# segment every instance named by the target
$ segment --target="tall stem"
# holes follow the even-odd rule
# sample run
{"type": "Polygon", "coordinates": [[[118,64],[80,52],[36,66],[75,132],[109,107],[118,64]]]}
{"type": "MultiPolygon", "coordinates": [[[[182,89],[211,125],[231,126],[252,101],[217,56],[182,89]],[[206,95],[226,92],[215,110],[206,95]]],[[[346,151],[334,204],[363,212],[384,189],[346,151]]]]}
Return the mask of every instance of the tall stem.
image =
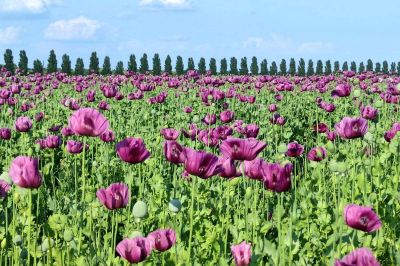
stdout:
{"type": "Polygon", "coordinates": [[[189,261],[191,258],[192,243],[193,229],[193,222],[194,204],[194,198],[196,187],[196,183],[197,177],[194,177],[192,180],[191,202],[190,217],[190,226],[189,243],[189,257],[188,255],[189,261]]]}

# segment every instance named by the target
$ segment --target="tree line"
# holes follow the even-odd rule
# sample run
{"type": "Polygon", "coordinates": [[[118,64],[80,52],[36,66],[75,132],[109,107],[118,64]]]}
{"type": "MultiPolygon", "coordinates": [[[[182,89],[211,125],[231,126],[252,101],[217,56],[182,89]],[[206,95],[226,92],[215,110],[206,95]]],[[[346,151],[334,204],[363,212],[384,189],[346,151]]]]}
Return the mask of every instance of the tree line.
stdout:
{"type": "Polygon", "coordinates": [[[301,76],[324,75],[328,75],[343,71],[351,70],[355,72],[361,73],[365,71],[373,71],[377,73],[400,75],[400,62],[392,62],[389,67],[388,61],[378,62],[374,64],[370,58],[366,63],[362,62],[357,66],[356,62],[352,61],[349,66],[347,60],[341,64],[337,61],[333,62],[333,68],[330,60],[325,61],[317,60],[315,67],[312,59],[308,60],[307,68],[303,57],[297,63],[294,58],[291,58],[288,65],[285,59],[280,60],[279,68],[274,60],[268,66],[268,62],[265,58],[258,65],[258,60],[254,55],[251,59],[250,68],[249,70],[246,56],[240,59],[240,67],[238,67],[238,59],[234,57],[230,58],[228,70],[228,60],[224,58],[220,60],[219,71],[217,68],[217,62],[215,58],[209,59],[208,68],[205,58],[202,57],[197,64],[197,69],[193,58],[189,56],[186,69],[181,56],[177,56],[174,69],[172,65],[172,60],[169,55],[165,58],[163,69],[159,54],[154,54],[152,61],[152,70],[149,66],[149,61],[146,53],[144,53],[137,64],[135,55],[131,53],[126,70],[122,61],[117,62],[116,67],[113,71],[111,67],[110,57],[105,55],[101,69],[100,62],[96,52],[92,52],[90,58],[88,68],[85,68],[84,62],[82,58],[77,58],[74,68],[72,68],[72,62],[67,54],[62,54],[60,69],[58,66],[58,61],[54,50],[51,50],[47,61],[47,65],[39,59],[34,60],[32,69],[28,69],[28,57],[24,50],[20,51],[18,65],[15,65],[13,55],[11,49],[7,49],[4,54],[4,67],[15,75],[17,67],[22,75],[33,73],[52,73],[60,71],[69,75],[85,75],[89,73],[93,73],[105,75],[118,74],[123,74],[125,70],[141,73],[151,73],[154,75],[160,75],[163,71],[169,74],[182,75],[191,70],[196,70],[201,74],[205,74],[208,70],[214,75],[218,74],[225,75],[229,74],[236,75],[296,75],[301,76]]]}

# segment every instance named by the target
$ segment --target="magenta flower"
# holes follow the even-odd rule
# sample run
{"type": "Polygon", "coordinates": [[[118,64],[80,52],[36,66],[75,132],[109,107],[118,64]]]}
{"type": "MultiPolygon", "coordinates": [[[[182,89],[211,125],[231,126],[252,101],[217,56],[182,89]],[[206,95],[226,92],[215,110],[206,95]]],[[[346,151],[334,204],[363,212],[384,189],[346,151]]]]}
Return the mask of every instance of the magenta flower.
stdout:
{"type": "Polygon", "coordinates": [[[296,142],[295,142],[288,143],[286,155],[290,157],[296,157],[301,156],[304,151],[304,146],[296,142]]]}
{"type": "Polygon", "coordinates": [[[149,158],[151,154],[150,153],[146,148],[144,143],[142,139],[140,138],[127,137],[127,138],[120,142],[116,144],[116,150],[119,157],[119,158],[125,162],[133,164],[142,162],[149,158]]]}
{"type": "Polygon", "coordinates": [[[107,209],[111,210],[123,208],[129,203],[130,193],[129,189],[127,185],[123,183],[115,183],[113,184],[112,184],[108,187],[104,189],[104,188],[99,189],[96,193],[96,195],[98,199],[107,209]]]}
{"type": "Polygon", "coordinates": [[[333,141],[335,140],[337,136],[335,132],[333,131],[328,131],[327,133],[326,131],[326,136],[328,140],[333,141]]]}
{"type": "Polygon", "coordinates": [[[4,198],[6,197],[8,193],[11,188],[11,186],[5,181],[1,179],[0,180],[0,198],[4,198]]]}
{"type": "Polygon", "coordinates": [[[186,113],[191,113],[193,111],[192,107],[187,106],[185,107],[184,107],[183,111],[186,113]]]}
{"type": "Polygon", "coordinates": [[[203,123],[207,125],[212,125],[216,123],[216,115],[214,114],[206,114],[206,115],[202,120],[203,123]]]}
{"type": "Polygon", "coordinates": [[[9,174],[15,184],[23,188],[37,188],[41,186],[42,180],[38,167],[38,159],[25,156],[17,156],[12,162],[9,170],[9,174]]]}
{"type": "Polygon", "coordinates": [[[347,84],[340,84],[332,91],[331,96],[334,97],[346,97],[350,95],[351,93],[351,87],[350,85],[346,83],[347,84]]]}
{"type": "Polygon", "coordinates": [[[234,162],[235,161],[230,158],[220,157],[219,159],[219,163],[220,163],[222,167],[222,171],[219,174],[219,176],[226,178],[232,178],[237,177],[241,175],[240,171],[238,171],[234,162]]]}
{"type": "Polygon", "coordinates": [[[67,142],[66,149],[69,153],[74,154],[78,154],[82,152],[83,150],[83,143],[79,142],[80,141],[68,140],[67,142]]]}
{"type": "Polygon", "coordinates": [[[264,160],[260,158],[257,158],[251,161],[244,161],[245,173],[245,175],[251,179],[260,180],[264,179],[263,178],[263,170],[267,165],[267,164],[264,160]]]}
{"type": "Polygon", "coordinates": [[[371,207],[366,207],[353,204],[350,204],[345,207],[343,215],[344,215],[345,222],[349,227],[360,230],[366,232],[373,232],[377,230],[382,226],[381,222],[379,218],[376,214],[371,207]]]}
{"type": "Polygon", "coordinates": [[[229,110],[227,110],[220,113],[220,119],[223,123],[227,123],[231,122],[234,118],[234,112],[229,110]]]}
{"type": "Polygon", "coordinates": [[[0,128],[0,139],[7,140],[11,139],[11,129],[9,128],[0,128]]]}
{"type": "Polygon", "coordinates": [[[346,139],[351,139],[363,137],[366,133],[368,129],[368,123],[366,119],[362,118],[356,118],[344,117],[339,123],[335,124],[335,130],[336,132],[341,138],[346,139]]]}
{"type": "Polygon", "coordinates": [[[61,142],[61,137],[52,135],[48,136],[47,136],[45,140],[46,146],[48,148],[54,149],[60,147],[62,140],[61,142]]]}
{"type": "Polygon", "coordinates": [[[113,131],[107,129],[107,130],[103,132],[100,136],[100,139],[104,142],[114,142],[115,138],[115,135],[113,131]]]}
{"type": "Polygon", "coordinates": [[[63,129],[62,127],[61,134],[64,136],[73,136],[74,134],[73,130],[69,127],[64,127],[63,129]]]}
{"type": "Polygon", "coordinates": [[[262,168],[263,174],[263,181],[265,188],[277,192],[281,192],[288,191],[291,186],[291,174],[294,166],[290,163],[288,163],[283,166],[278,163],[267,163],[267,165],[262,168]]]}
{"type": "Polygon", "coordinates": [[[176,242],[176,234],[174,230],[170,229],[159,229],[147,235],[147,238],[151,243],[152,248],[157,250],[163,252],[171,248],[176,242]]]}
{"type": "Polygon", "coordinates": [[[361,114],[362,117],[369,120],[374,120],[377,116],[379,111],[371,106],[362,106],[360,110],[361,114]]]}
{"type": "Polygon", "coordinates": [[[176,164],[180,164],[185,162],[186,156],[185,158],[185,154],[183,151],[184,149],[178,142],[174,141],[166,141],[164,144],[164,155],[167,160],[172,163],[176,164]]]}
{"type": "Polygon", "coordinates": [[[16,130],[20,132],[28,132],[32,127],[32,121],[27,117],[21,116],[16,120],[15,125],[16,130]]]}
{"type": "Polygon", "coordinates": [[[35,119],[38,123],[39,122],[44,118],[44,112],[39,112],[35,114],[35,119]]]}
{"type": "Polygon", "coordinates": [[[162,130],[160,131],[163,136],[166,140],[176,140],[179,136],[179,131],[176,130],[172,128],[162,128],[164,129],[160,129],[162,130]]]}
{"type": "Polygon", "coordinates": [[[272,113],[277,111],[278,109],[277,105],[275,104],[270,104],[268,109],[270,113],[271,112],[272,113]]]}
{"type": "Polygon", "coordinates": [[[327,133],[325,132],[329,131],[329,127],[324,123],[317,123],[319,124],[315,124],[313,127],[313,131],[319,133],[327,133]]]}
{"type": "Polygon", "coordinates": [[[73,131],[76,135],[85,136],[92,136],[92,137],[100,135],[107,130],[109,125],[108,121],[100,112],[95,109],[91,108],[83,108],[73,113],[69,120],[69,126],[73,131]]]}
{"type": "Polygon", "coordinates": [[[326,158],[327,154],[327,153],[324,147],[313,147],[309,152],[307,155],[307,158],[312,161],[321,161],[326,158]]]}
{"type": "Polygon", "coordinates": [[[265,148],[267,144],[261,141],[252,138],[246,139],[242,139],[229,137],[225,140],[224,140],[220,146],[220,150],[223,155],[230,158],[234,160],[246,161],[250,161],[254,160],[261,151],[265,148]]]}
{"type": "Polygon", "coordinates": [[[245,134],[247,138],[256,138],[259,132],[259,127],[255,124],[247,124],[244,129],[245,134]]]}
{"type": "Polygon", "coordinates": [[[218,157],[213,154],[208,153],[203,151],[197,151],[190,148],[184,148],[184,152],[186,160],[185,161],[185,169],[188,173],[199,177],[203,179],[206,179],[218,174],[222,171],[222,167],[219,162],[218,157]]]}
{"type": "Polygon", "coordinates": [[[233,258],[234,256],[235,265],[238,266],[246,266],[250,265],[251,261],[252,252],[251,251],[251,244],[247,244],[244,240],[243,242],[237,245],[235,245],[231,246],[231,251],[233,258]]]}
{"type": "Polygon", "coordinates": [[[146,238],[142,237],[136,237],[132,239],[125,239],[118,243],[116,250],[118,254],[129,262],[132,263],[138,263],[143,261],[148,257],[150,256],[152,249],[152,244],[150,240],[146,238]]]}
{"type": "Polygon", "coordinates": [[[380,266],[380,264],[376,259],[373,254],[369,249],[365,248],[358,248],[340,260],[336,260],[334,266],[380,266]]]}
{"type": "Polygon", "coordinates": [[[397,136],[397,131],[392,129],[389,130],[384,133],[384,138],[387,142],[391,142],[392,139],[395,138],[396,134],[397,136]]]}

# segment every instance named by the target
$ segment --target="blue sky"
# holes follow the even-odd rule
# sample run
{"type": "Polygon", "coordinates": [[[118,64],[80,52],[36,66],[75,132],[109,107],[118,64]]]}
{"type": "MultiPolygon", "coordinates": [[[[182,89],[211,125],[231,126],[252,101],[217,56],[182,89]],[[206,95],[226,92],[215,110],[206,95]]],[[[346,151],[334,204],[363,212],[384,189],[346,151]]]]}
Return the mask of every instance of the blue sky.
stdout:
{"type": "MultiPolygon", "coordinates": [[[[396,0],[333,1],[315,0],[143,0],[0,0],[0,50],[2,55],[7,47],[14,51],[14,60],[18,61],[19,50],[25,49],[32,65],[34,59],[38,58],[46,62],[50,49],[54,49],[60,63],[62,54],[68,53],[74,64],[77,57],[82,57],[87,64],[91,51],[97,51],[101,65],[104,56],[110,56],[113,67],[119,59],[126,63],[130,54],[134,53],[138,59],[145,51],[150,59],[157,51],[163,60],[168,53],[174,60],[177,55],[183,56],[185,60],[192,55],[196,61],[201,57],[215,57],[218,61],[224,57],[251,57],[266,58],[268,61],[293,58],[318,59],[366,61],[369,57],[375,61],[400,61],[400,24],[399,19],[400,1],[396,0]]],[[[4,61],[1,55],[0,63],[4,61]]]]}

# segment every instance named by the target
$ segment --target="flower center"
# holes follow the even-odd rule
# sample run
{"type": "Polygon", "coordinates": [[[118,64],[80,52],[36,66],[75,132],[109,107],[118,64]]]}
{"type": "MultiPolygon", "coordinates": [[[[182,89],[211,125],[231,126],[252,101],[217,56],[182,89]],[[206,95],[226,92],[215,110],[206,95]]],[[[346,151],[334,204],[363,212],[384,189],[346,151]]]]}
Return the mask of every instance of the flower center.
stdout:
{"type": "Polygon", "coordinates": [[[360,218],[360,221],[359,221],[362,226],[367,226],[369,221],[370,220],[366,217],[364,216],[360,218]]]}

